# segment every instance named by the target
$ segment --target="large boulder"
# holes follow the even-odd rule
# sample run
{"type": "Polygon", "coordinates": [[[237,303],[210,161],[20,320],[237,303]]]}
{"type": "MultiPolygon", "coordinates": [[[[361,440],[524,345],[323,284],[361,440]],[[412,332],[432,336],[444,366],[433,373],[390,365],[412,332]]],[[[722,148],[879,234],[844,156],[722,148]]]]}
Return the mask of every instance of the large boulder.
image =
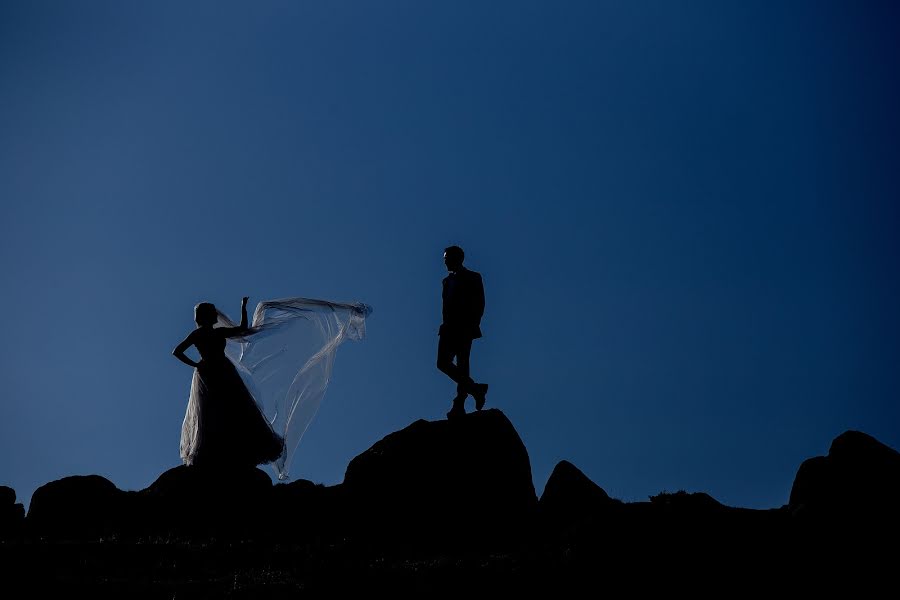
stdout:
{"type": "Polygon", "coordinates": [[[397,432],[390,434],[350,462],[345,474],[344,486],[349,506],[358,523],[396,534],[430,535],[457,534],[467,538],[480,533],[488,535],[521,527],[536,509],[537,503],[527,451],[518,434],[506,416],[496,408],[466,415],[457,419],[431,422],[420,420],[397,432]]]}
{"type": "Polygon", "coordinates": [[[250,468],[223,470],[184,466],[178,466],[163,473],[147,488],[138,493],[141,518],[141,533],[162,536],[198,535],[208,537],[221,537],[244,536],[264,530],[267,515],[263,512],[271,501],[272,479],[260,469],[250,468]]]}
{"type": "Polygon", "coordinates": [[[272,536],[289,539],[294,542],[307,542],[341,538],[346,533],[348,525],[347,510],[343,485],[327,486],[302,479],[274,485],[272,491],[270,509],[277,517],[270,520],[271,526],[267,533],[272,536]]]}
{"type": "Polygon", "coordinates": [[[847,431],[834,439],[827,456],[810,458],[802,463],[795,478],[790,496],[789,507],[793,514],[809,517],[824,517],[832,519],[873,521],[898,523],[900,504],[900,453],[866,434],[858,431],[847,431]]]}
{"type": "Polygon", "coordinates": [[[588,518],[594,518],[622,503],[609,497],[605,490],[591,480],[581,471],[570,462],[563,460],[556,465],[547,482],[539,503],[540,510],[542,517],[555,523],[573,523],[588,518]]]}
{"type": "Polygon", "coordinates": [[[35,536],[59,539],[93,539],[114,535],[119,531],[128,510],[127,493],[117,488],[112,482],[98,475],[71,476],[47,483],[37,489],[33,494],[26,520],[28,531],[35,536]]]}
{"type": "Polygon", "coordinates": [[[0,486],[0,540],[5,539],[9,539],[17,536],[21,533],[24,522],[25,513],[23,504],[15,502],[16,498],[16,493],[12,488],[5,486],[0,486]]]}

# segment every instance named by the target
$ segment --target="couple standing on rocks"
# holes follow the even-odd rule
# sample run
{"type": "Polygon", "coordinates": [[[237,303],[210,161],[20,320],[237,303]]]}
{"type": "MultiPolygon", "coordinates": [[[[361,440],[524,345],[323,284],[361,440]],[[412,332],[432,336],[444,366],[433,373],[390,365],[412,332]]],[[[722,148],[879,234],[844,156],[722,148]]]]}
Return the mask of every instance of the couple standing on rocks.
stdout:
{"type": "MultiPolygon", "coordinates": [[[[364,322],[372,308],[362,304],[345,304],[301,298],[292,298],[263,302],[257,308],[253,325],[248,322],[247,297],[242,299],[240,324],[233,323],[211,303],[203,302],[195,307],[196,328],[172,351],[175,357],[195,369],[182,431],[180,452],[184,464],[217,466],[241,464],[251,466],[272,462],[277,463],[280,476],[287,471],[286,462],[321,401],[333,361],[334,348],[345,338],[362,339],[364,322]],[[247,387],[235,365],[226,354],[229,339],[241,342],[241,359],[252,356],[254,340],[276,340],[276,351],[261,345],[258,360],[250,358],[253,370],[259,371],[257,384],[270,381],[277,387],[277,365],[272,366],[272,357],[284,355],[287,347],[294,343],[295,329],[298,335],[320,335],[319,342],[332,353],[318,352],[309,362],[320,359],[311,369],[307,363],[296,377],[305,376],[302,386],[290,381],[294,371],[286,369],[288,390],[301,390],[288,398],[279,387],[285,405],[274,416],[302,414],[303,418],[278,422],[278,432],[273,426],[273,420],[263,414],[259,400],[247,387]],[[192,345],[199,351],[201,361],[194,361],[184,353],[192,345]],[[319,326],[301,330],[299,323],[314,322],[319,326]]],[[[444,250],[444,262],[449,273],[443,280],[443,317],[439,332],[437,367],[457,383],[457,392],[447,417],[452,420],[465,414],[465,401],[471,394],[479,411],[485,406],[488,384],[475,382],[470,376],[469,360],[473,340],[483,337],[479,326],[486,306],[481,275],[463,266],[464,251],[456,245],[444,250]]]]}

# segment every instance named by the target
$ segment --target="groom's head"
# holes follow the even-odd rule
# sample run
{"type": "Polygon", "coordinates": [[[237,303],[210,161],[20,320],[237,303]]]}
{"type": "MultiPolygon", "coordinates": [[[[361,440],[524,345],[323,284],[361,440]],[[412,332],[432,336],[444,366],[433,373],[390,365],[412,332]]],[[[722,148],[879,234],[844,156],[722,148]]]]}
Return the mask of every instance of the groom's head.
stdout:
{"type": "Polygon", "coordinates": [[[453,245],[444,249],[444,261],[448,271],[456,271],[462,266],[464,258],[464,251],[458,246],[453,245]]]}

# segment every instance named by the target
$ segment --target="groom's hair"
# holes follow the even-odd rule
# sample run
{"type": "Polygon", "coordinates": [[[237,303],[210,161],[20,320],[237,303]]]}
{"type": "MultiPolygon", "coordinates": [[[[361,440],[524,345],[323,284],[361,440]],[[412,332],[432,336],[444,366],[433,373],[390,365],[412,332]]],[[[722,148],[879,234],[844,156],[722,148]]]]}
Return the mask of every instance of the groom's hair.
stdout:
{"type": "Polygon", "coordinates": [[[457,262],[462,263],[464,259],[464,252],[462,248],[458,246],[454,245],[453,246],[447,247],[444,251],[448,259],[453,260],[457,262]]]}

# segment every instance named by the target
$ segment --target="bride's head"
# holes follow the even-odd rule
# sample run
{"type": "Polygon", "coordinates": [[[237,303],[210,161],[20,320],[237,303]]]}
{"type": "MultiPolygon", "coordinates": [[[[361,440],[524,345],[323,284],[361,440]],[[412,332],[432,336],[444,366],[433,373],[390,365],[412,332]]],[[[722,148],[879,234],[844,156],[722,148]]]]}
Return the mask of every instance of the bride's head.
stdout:
{"type": "Polygon", "coordinates": [[[218,312],[213,303],[203,302],[195,305],[195,321],[198,326],[212,326],[218,321],[218,312]]]}

